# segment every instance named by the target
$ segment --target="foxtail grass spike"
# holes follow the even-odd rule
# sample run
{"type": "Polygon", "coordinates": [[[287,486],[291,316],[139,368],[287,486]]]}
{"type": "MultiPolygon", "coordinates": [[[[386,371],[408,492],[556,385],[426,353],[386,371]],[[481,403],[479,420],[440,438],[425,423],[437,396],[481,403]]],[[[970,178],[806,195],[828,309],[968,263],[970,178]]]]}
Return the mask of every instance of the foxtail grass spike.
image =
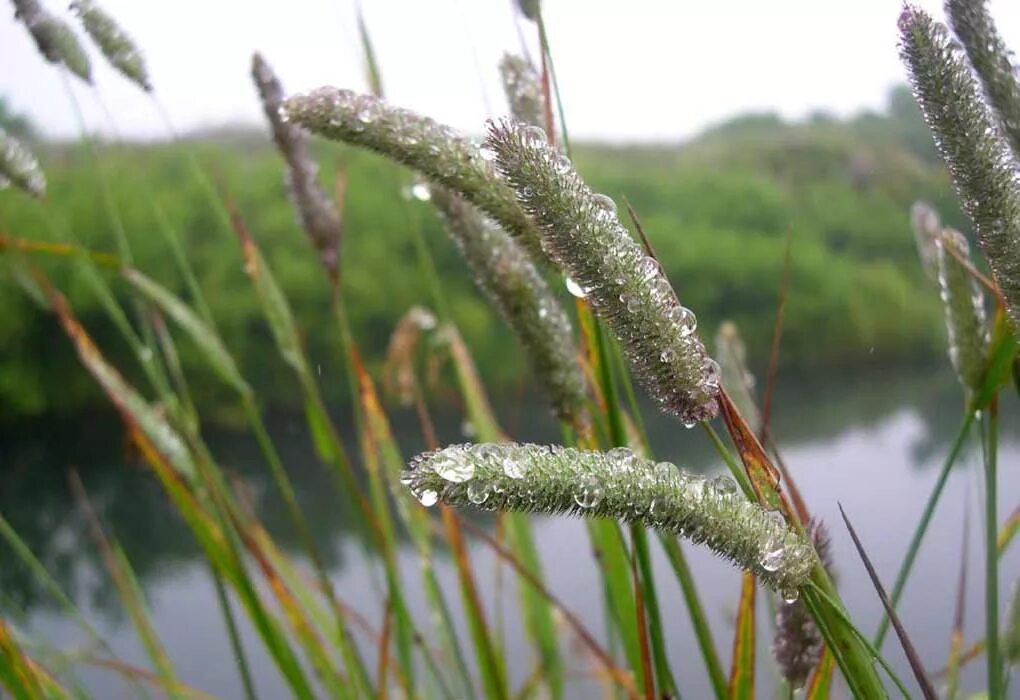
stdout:
{"type": "Polygon", "coordinates": [[[39,51],[47,61],[56,64],[61,64],[85,82],[92,84],[91,64],[73,31],[66,23],[44,10],[36,0],[14,0],[16,18],[22,21],[33,38],[39,51]]]}
{"type": "Polygon", "coordinates": [[[970,259],[968,240],[960,233],[952,229],[945,229],[936,240],[939,288],[944,305],[950,360],[962,384],[970,391],[979,390],[985,370],[988,347],[988,331],[983,290],[970,272],[951,251],[966,260],[970,259]]]}
{"type": "Polygon", "coordinates": [[[541,127],[544,123],[544,101],[539,76],[533,65],[525,58],[508,53],[504,55],[499,65],[500,73],[504,90],[510,109],[510,113],[518,120],[529,125],[541,127]]]}
{"type": "Polygon", "coordinates": [[[23,145],[0,127],[0,190],[12,185],[37,198],[41,198],[45,194],[46,186],[46,179],[34,155],[23,145]]]}
{"type": "MultiPolygon", "coordinates": [[[[801,688],[820,660],[824,646],[823,638],[804,602],[800,600],[789,602],[784,600],[779,602],[776,614],[776,632],[772,647],[772,651],[782,676],[792,688],[801,688]]],[[[831,543],[827,530],[820,521],[812,520],[807,528],[816,552],[823,566],[827,569],[831,569],[831,543]]]]}
{"type": "Polygon", "coordinates": [[[1013,64],[1012,53],[1005,44],[997,29],[984,0],[946,0],[946,11],[953,30],[962,43],[971,63],[981,80],[988,100],[999,118],[1000,124],[1016,158],[1020,158],[1020,80],[1013,64]]]}
{"type": "Polygon", "coordinates": [[[715,341],[715,355],[719,363],[721,381],[738,410],[755,432],[760,429],[761,417],[752,393],[755,382],[754,376],[747,370],[746,347],[735,324],[730,321],[724,321],[720,324],[715,341]]]}
{"type": "Polygon", "coordinates": [[[282,86],[271,68],[259,53],[254,53],[252,61],[252,76],[258,90],[265,114],[270,124],[274,142],[287,164],[287,184],[302,226],[310,238],[334,283],[338,280],[340,242],[343,230],[342,219],[335,205],[319,184],[317,179],[318,167],[307,151],[304,133],[287,119],[282,108],[283,100],[282,86]]]}
{"type": "Polygon", "coordinates": [[[83,28],[112,66],[128,79],[147,92],[151,92],[152,86],[142,53],[132,39],[116,22],[114,18],[90,0],[74,0],[69,7],[81,20],[83,28]]]}
{"type": "Polygon", "coordinates": [[[730,477],[722,476],[710,479],[678,470],[673,464],[645,459],[622,447],[600,452],[533,444],[489,443],[473,445],[454,445],[415,457],[401,480],[426,507],[440,501],[453,506],[475,506],[488,510],[608,518],[651,527],[703,544],[740,567],[755,573],[763,584],[794,598],[798,588],[806,583],[816,558],[808,540],[788,527],[780,513],[767,511],[743,497],[730,477]]]}
{"type": "Polygon", "coordinates": [[[373,150],[415,169],[427,177],[459,193],[497,222],[534,256],[541,256],[537,231],[516,200],[512,191],[499,180],[491,164],[468,138],[449,127],[407,110],[391,106],[371,95],[363,95],[340,89],[324,87],[284,100],[283,111],[284,117],[320,135],[373,150]]]}
{"type": "Polygon", "coordinates": [[[552,149],[541,129],[507,120],[491,124],[486,145],[495,153],[497,166],[517,193],[520,202],[541,229],[543,249],[570,276],[575,293],[585,297],[621,341],[637,376],[665,412],[678,416],[687,427],[718,415],[719,365],[709,357],[697,333],[694,314],[681,305],[655,258],[648,257],[619,222],[612,199],[592,191],[575,171],[570,159],[552,149]]]}
{"type": "Polygon", "coordinates": [[[494,305],[524,346],[537,380],[551,401],[556,417],[574,424],[585,423],[585,380],[577,360],[579,354],[575,346],[570,320],[545,280],[522,248],[505,232],[459,196],[441,187],[432,187],[432,198],[443,218],[450,234],[468,265],[476,284],[494,305]]]}
{"type": "Polygon", "coordinates": [[[947,29],[918,8],[907,6],[900,16],[901,56],[908,68],[916,97],[942,157],[947,164],[964,209],[974,223],[982,249],[1004,298],[1016,333],[1020,328],[1020,186],[1008,146],[990,112],[983,102],[979,88],[959,53],[954,47],[947,29]]]}
{"type": "Polygon", "coordinates": [[[910,213],[910,221],[922,266],[926,274],[932,282],[936,282],[938,278],[938,272],[936,242],[941,232],[941,224],[937,212],[927,202],[919,201],[912,206],[910,213]]]}

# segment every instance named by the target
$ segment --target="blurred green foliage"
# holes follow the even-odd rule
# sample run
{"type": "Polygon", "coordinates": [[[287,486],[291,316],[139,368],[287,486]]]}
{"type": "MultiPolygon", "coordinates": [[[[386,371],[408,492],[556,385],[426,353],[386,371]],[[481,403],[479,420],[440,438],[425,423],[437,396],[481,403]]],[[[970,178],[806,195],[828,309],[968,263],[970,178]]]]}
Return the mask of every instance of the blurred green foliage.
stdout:
{"type": "MultiPolygon", "coordinates": [[[[894,90],[886,111],[840,120],[820,114],[794,125],[768,114],[736,118],[685,144],[627,146],[579,145],[574,157],[593,188],[633,205],[683,303],[696,310],[704,338],[712,338],[720,320],[734,319],[747,341],[752,362],[759,370],[768,353],[787,238],[791,244],[791,277],[781,360],[786,368],[805,371],[923,361],[940,355],[945,347],[937,299],[921,272],[908,223],[909,204],[920,198],[932,202],[950,224],[967,229],[910,95],[894,90]]],[[[243,271],[237,241],[224,227],[189,165],[187,150],[236,204],[291,299],[328,398],[343,402],[347,394],[327,281],[297,224],[286,193],[281,162],[263,135],[237,133],[172,145],[105,145],[101,153],[140,268],[183,294],[183,286],[155,224],[153,202],[160,204],[181,236],[226,339],[262,400],[282,409],[299,408],[301,398],[281,364],[243,271]]],[[[340,163],[349,171],[342,281],[354,330],[365,356],[381,364],[391,329],[407,308],[430,299],[412,244],[411,227],[422,226],[455,317],[492,393],[514,391],[524,367],[512,337],[478,293],[428,205],[402,195],[414,176],[370,154],[322,143],[315,145],[328,188],[340,163]]],[[[104,404],[51,318],[19,289],[4,256],[0,258],[0,420],[52,412],[73,413],[104,404]]],[[[50,239],[67,229],[92,249],[115,250],[90,158],[83,147],[64,144],[40,152],[51,185],[46,201],[39,205],[11,192],[0,192],[0,230],[27,238],[50,239]]],[[[129,376],[133,363],[82,279],[75,276],[68,261],[37,259],[69,295],[81,319],[129,376]]],[[[194,373],[193,387],[200,399],[228,409],[227,397],[181,337],[181,354],[194,373]]],[[[119,293],[127,291],[109,272],[119,293]]]]}

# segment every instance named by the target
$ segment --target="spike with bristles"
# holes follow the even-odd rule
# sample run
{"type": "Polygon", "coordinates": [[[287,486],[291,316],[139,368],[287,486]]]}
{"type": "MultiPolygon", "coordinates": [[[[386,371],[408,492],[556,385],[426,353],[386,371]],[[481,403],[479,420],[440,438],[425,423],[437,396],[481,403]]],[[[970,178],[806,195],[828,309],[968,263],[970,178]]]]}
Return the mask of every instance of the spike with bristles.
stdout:
{"type": "Polygon", "coordinates": [[[81,21],[83,28],[112,66],[130,80],[147,92],[153,90],[143,56],[134,41],[127,35],[110,15],[99,7],[91,0],[74,0],[69,7],[75,12],[81,21]]]}

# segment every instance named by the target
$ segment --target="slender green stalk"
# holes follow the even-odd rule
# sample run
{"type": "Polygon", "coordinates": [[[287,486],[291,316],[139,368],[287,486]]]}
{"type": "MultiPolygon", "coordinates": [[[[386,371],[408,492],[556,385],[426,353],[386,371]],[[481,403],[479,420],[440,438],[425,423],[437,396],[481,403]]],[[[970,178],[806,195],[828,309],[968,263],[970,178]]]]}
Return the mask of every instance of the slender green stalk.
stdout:
{"type": "MultiPolygon", "coordinates": [[[[900,599],[924,537],[953,465],[960,454],[975,416],[973,411],[967,410],[949,453],[945,460],[922,512],[921,517],[916,526],[894,583],[890,597],[891,606],[895,609],[900,599]]],[[[874,640],[874,645],[880,649],[889,628],[890,619],[884,614],[874,640]]]]}
{"type": "Polygon", "coordinates": [[[246,700],[254,700],[258,698],[250,672],[245,651],[240,638],[221,575],[209,561],[209,569],[216,593],[218,602],[224,619],[233,656],[237,666],[246,700]]]}
{"type": "Polygon", "coordinates": [[[714,640],[690,570],[680,544],[675,537],[661,535],[660,540],[680,585],[691,619],[692,625],[707,672],[717,700],[721,700],[727,696],[727,679],[718,655],[714,640]]]}
{"type": "Polygon", "coordinates": [[[984,448],[985,518],[985,540],[986,578],[985,583],[986,647],[989,700],[999,700],[1003,698],[1002,669],[1000,653],[997,529],[997,491],[998,407],[994,399],[987,411],[982,413],[984,448]]]}

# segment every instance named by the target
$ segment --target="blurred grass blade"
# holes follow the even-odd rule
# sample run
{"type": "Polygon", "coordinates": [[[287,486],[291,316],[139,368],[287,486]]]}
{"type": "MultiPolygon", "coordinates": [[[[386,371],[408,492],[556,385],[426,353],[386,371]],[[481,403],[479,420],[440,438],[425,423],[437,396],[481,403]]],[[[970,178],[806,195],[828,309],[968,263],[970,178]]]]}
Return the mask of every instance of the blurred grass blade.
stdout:
{"type": "Polygon", "coordinates": [[[360,2],[356,5],[358,32],[362,47],[365,64],[366,76],[371,93],[380,98],[384,98],[381,76],[375,53],[361,7],[360,2]]]}
{"type": "Polygon", "coordinates": [[[93,536],[100,551],[111,579],[126,610],[159,677],[168,687],[178,685],[180,681],[165,649],[156,632],[143,594],[128,560],[118,542],[105,534],[77,472],[72,470],[69,476],[69,482],[75,498],[85,515],[93,536]]]}
{"type": "Polygon", "coordinates": [[[998,552],[1000,557],[1004,554],[1020,529],[1020,507],[1017,507],[1004,524],[999,532],[997,543],[998,552]]]}
{"type": "MultiPolygon", "coordinates": [[[[965,616],[966,589],[969,541],[969,508],[965,507],[959,574],[958,574],[956,598],[947,665],[947,681],[945,694],[946,700],[953,700],[957,696],[959,663],[963,642],[963,632],[965,616]]],[[[969,504],[969,499],[965,502],[969,504]]]]}
{"type": "Polygon", "coordinates": [[[57,683],[43,667],[29,657],[14,639],[12,632],[4,620],[0,617],[0,686],[6,687],[16,700],[37,700],[41,698],[70,698],[69,694],[57,683]]]}
{"type": "Polygon", "coordinates": [[[727,689],[727,680],[717,653],[711,630],[680,543],[675,537],[660,535],[660,539],[682,591],[702,658],[716,698],[721,699],[726,697],[727,689]]]}
{"type": "Polygon", "coordinates": [[[894,610],[857,534],[840,504],[841,515],[862,561],[900,641],[914,675],[926,700],[937,700],[937,696],[913,645],[894,610]]]}
{"type": "Polygon", "coordinates": [[[647,612],[643,595],[642,582],[639,577],[635,554],[632,553],[630,561],[631,572],[635,596],[635,619],[641,657],[641,668],[646,700],[653,700],[656,696],[656,683],[648,637],[647,612]]]}
{"type": "Polygon", "coordinates": [[[742,583],[733,641],[731,667],[728,682],[727,697],[733,700],[752,700],[755,696],[755,661],[756,629],[755,624],[757,583],[754,574],[745,571],[742,575],[742,583]]]}
{"type": "Polygon", "coordinates": [[[202,352],[204,357],[221,378],[226,383],[243,396],[252,395],[252,390],[241,374],[233,358],[223,344],[216,331],[171,292],[137,270],[128,267],[123,273],[124,277],[134,288],[151,301],[176,323],[192,339],[202,352]]]}
{"type": "Polygon", "coordinates": [[[547,589],[544,583],[517,558],[514,553],[503,546],[491,535],[481,528],[461,519],[462,527],[480,540],[501,559],[511,565],[519,576],[525,580],[555,608],[592,654],[602,665],[605,672],[631,697],[635,697],[635,690],[632,678],[628,673],[616,665],[611,656],[599,643],[588,630],[582,621],[547,589]]]}
{"type": "MultiPolygon", "coordinates": [[[[922,542],[953,465],[961,452],[976,414],[968,409],[965,414],[951,448],[936,479],[910,541],[896,577],[890,598],[891,606],[895,609],[903,592],[922,542]]],[[[874,640],[875,646],[880,650],[889,626],[889,616],[884,614],[874,640]]]]}
{"type": "Polygon", "coordinates": [[[805,700],[826,700],[828,699],[832,684],[833,672],[835,668],[835,661],[834,657],[827,647],[825,648],[818,665],[814,671],[805,692],[805,700]]]}
{"type": "Polygon", "coordinates": [[[478,667],[486,692],[486,697],[502,700],[507,700],[510,696],[503,659],[498,656],[490,634],[467,552],[460,529],[454,514],[450,508],[442,506],[441,513],[458,573],[464,605],[468,615],[468,622],[478,658],[478,667]]]}
{"type": "Polygon", "coordinates": [[[114,268],[121,267],[120,258],[113,254],[94,251],[78,245],[60,242],[41,241],[22,238],[0,232],[0,251],[8,248],[26,253],[32,253],[67,258],[86,256],[94,263],[103,267],[114,268]]]}

